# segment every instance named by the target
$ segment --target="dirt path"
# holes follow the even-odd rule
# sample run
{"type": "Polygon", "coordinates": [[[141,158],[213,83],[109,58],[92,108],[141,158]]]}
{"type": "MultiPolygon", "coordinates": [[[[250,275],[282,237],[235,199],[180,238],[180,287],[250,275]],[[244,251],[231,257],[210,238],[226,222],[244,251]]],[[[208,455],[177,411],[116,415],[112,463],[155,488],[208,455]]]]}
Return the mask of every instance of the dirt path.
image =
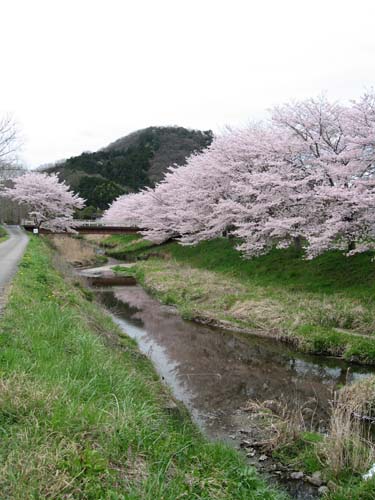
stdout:
{"type": "Polygon", "coordinates": [[[0,311],[4,302],[5,290],[6,286],[10,281],[17,269],[18,264],[24,252],[27,245],[28,239],[27,235],[23,232],[19,226],[5,226],[10,236],[7,240],[0,244],[0,311]]]}

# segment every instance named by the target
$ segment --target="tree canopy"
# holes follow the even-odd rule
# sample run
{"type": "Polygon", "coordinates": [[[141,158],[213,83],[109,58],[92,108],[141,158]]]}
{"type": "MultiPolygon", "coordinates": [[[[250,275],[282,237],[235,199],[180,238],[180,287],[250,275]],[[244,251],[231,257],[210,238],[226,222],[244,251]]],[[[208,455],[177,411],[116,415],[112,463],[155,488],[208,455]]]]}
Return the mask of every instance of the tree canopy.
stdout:
{"type": "Polygon", "coordinates": [[[73,214],[75,210],[83,208],[84,204],[84,200],[72,192],[64,182],[60,182],[56,174],[48,175],[44,173],[29,172],[14,179],[12,187],[4,188],[1,194],[6,197],[22,205],[26,205],[29,209],[28,217],[32,217],[37,228],[42,228],[47,229],[53,232],[58,231],[71,231],[74,225],[73,214]]]}
{"type": "Polygon", "coordinates": [[[274,246],[285,247],[306,242],[307,256],[313,257],[331,248],[347,251],[348,255],[375,247],[375,92],[363,94],[362,98],[345,106],[324,97],[286,104],[272,109],[269,120],[251,125],[244,129],[230,130],[215,139],[208,148],[189,157],[185,166],[171,168],[165,178],[153,188],[147,188],[138,194],[121,196],[106,212],[105,217],[122,220],[145,229],[144,234],[149,239],[160,242],[172,237],[177,238],[185,245],[229,234],[240,239],[239,249],[250,257],[264,253],[274,246]]]}

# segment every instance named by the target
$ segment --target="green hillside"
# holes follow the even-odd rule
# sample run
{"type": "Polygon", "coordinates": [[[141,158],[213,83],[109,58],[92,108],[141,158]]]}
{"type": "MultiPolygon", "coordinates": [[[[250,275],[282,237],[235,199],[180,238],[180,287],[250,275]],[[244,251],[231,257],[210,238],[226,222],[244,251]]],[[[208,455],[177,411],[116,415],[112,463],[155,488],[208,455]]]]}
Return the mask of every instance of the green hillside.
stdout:
{"type": "MultiPolygon", "coordinates": [[[[211,143],[213,135],[211,131],[190,130],[182,127],[149,127],[130,134],[93,153],[86,152],[46,169],[49,172],[58,172],[61,179],[65,180],[74,190],[87,200],[87,206],[102,210],[106,209],[113,199],[124,193],[136,191],[146,186],[151,186],[162,179],[168,167],[174,164],[183,165],[186,157],[196,151],[200,151],[211,143]]],[[[85,217],[91,210],[85,209],[85,217]]]]}

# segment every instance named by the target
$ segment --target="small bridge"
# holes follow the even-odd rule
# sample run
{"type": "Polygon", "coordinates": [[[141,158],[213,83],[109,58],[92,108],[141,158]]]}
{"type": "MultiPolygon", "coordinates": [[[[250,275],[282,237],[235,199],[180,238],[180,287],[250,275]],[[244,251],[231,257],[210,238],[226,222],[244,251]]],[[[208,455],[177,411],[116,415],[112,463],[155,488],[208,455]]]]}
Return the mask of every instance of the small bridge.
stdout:
{"type": "MultiPolygon", "coordinates": [[[[95,221],[87,220],[74,220],[74,230],[80,234],[135,234],[141,231],[141,229],[136,227],[131,227],[120,224],[114,221],[106,221],[104,222],[100,220],[95,221]]],[[[24,229],[29,232],[33,232],[36,227],[34,221],[24,220],[20,223],[24,229]]],[[[53,232],[43,227],[39,229],[39,233],[44,234],[65,234],[67,233],[62,231],[53,232]]]]}

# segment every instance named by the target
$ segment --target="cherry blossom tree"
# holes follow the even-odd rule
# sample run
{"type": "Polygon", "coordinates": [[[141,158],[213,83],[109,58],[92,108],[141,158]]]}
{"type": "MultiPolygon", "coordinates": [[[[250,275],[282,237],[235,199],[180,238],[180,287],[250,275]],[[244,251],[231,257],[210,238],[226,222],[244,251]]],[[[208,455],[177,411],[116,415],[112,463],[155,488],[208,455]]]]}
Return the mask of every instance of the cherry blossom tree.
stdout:
{"type": "Polygon", "coordinates": [[[112,202],[110,206],[104,213],[102,218],[103,222],[116,223],[120,223],[127,226],[132,227],[138,227],[141,222],[137,216],[137,211],[140,206],[143,193],[129,193],[131,194],[122,195],[112,202]]]}
{"type": "Polygon", "coordinates": [[[135,227],[145,230],[141,232],[148,238],[156,243],[160,243],[178,235],[175,229],[176,221],[172,222],[174,212],[169,191],[166,200],[163,196],[163,184],[154,189],[149,188],[138,193],[133,193],[121,196],[116,200],[112,204],[104,214],[102,219],[104,222],[119,223],[131,227],[135,227]]]}
{"type": "Polygon", "coordinates": [[[193,154],[188,160],[185,166],[172,166],[162,182],[153,189],[149,188],[139,193],[121,196],[104,214],[104,220],[115,220],[119,222],[144,228],[143,234],[149,239],[158,243],[173,238],[178,238],[185,243],[198,239],[206,239],[213,236],[206,233],[208,226],[208,218],[216,201],[220,200],[220,179],[221,175],[218,170],[216,180],[213,175],[216,171],[206,167],[209,162],[214,166],[214,150],[209,149],[203,154],[193,154]],[[215,180],[217,185],[214,190],[215,180]]]}
{"type": "Polygon", "coordinates": [[[32,217],[37,228],[43,228],[53,232],[62,231],[72,232],[74,225],[73,214],[76,209],[84,208],[84,200],[72,192],[64,182],[60,182],[56,174],[49,175],[44,173],[29,172],[13,180],[13,187],[5,188],[2,192],[2,196],[6,197],[22,205],[26,205],[29,209],[29,216],[32,217]]]}
{"type": "Polygon", "coordinates": [[[351,253],[365,250],[373,246],[374,234],[374,210],[375,200],[373,171],[375,158],[374,129],[375,120],[374,105],[374,93],[367,93],[357,102],[345,107],[321,98],[276,108],[273,117],[274,122],[297,140],[300,149],[301,167],[304,171],[304,194],[309,193],[308,198],[302,200],[311,212],[311,218],[305,216],[304,235],[308,241],[308,255],[312,257],[326,250],[336,248],[351,253]]]}
{"type": "Polygon", "coordinates": [[[194,244],[202,240],[225,235],[240,238],[239,249],[250,257],[264,253],[274,246],[285,247],[293,244],[298,248],[305,244],[308,257],[313,257],[329,249],[339,249],[349,253],[360,252],[373,247],[375,222],[375,94],[370,92],[346,106],[328,100],[323,96],[274,108],[268,121],[237,130],[230,130],[216,138],[210,146],[200,154],[192,155],[183,167],[171,167],[164,180],[153,189],[120,198],[107,213],[133,220],[137,226],[144,228],[146,237],[157,242],[173,237],[185,244],[194,244]]]}
{"type": "Polygon", "coordinates": [[[238,248],[251,257],[265,252],[274,246],[285,247],[293,243],[298,247],[306,239],[308,243],[307,256],[312,257],[328,249],[337,248],[351,253],[365,250],[373,246],[374,236],[374,184],[373,180],[374,160],[374,96],[367,93],[359,102],[345,108],[322,97],[273,109],[271,121],[267,125],[233,133],[229,143],[231,158],[226,164],[227,192],[212,211],[212,221],[229,220],[232,213],[233,234],[241,238],[242,243],[238,248]]]}

